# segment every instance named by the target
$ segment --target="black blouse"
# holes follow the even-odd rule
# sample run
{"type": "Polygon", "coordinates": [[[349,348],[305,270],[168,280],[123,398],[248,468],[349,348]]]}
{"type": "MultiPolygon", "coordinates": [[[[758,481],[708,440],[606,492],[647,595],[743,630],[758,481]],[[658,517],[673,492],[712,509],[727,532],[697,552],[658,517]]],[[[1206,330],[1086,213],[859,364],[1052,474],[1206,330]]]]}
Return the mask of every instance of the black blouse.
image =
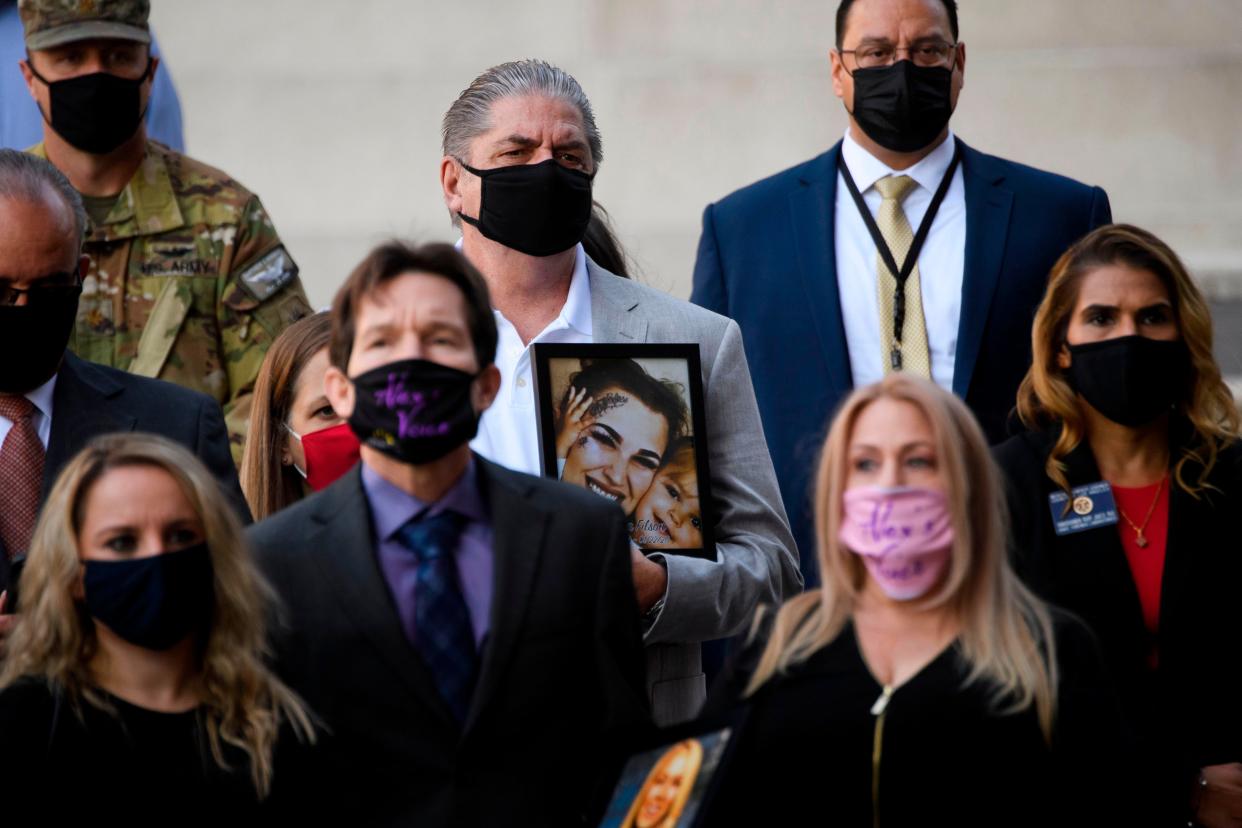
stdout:
{"type": "MultiPolygon", "coordinates": [[[[710,805],[713,818],[735,824],[816,824],[848,826],[976,825],[1037,826],[1090,824],[1106,806],[1101,797],[1122,739],[1113,692],[1103,678],[1096,644],[1081,624],[1065,618],[1058,623],[1058,658],[1063,673],[1052,748],[1046,743],[1033,707],[1017,713],[999,713],[989,688],[978,683],[965,686],[967,667],[954,643],[882,701],[884,688],[872,675],[861,654],[852,625],[805,662],[765,684],[752,698],[741,703],[748,710],[720,793],[710,805]]],[[[764,644],[759,640],[748,647],[714,689],[708,703],[708,715],[726,712],[738,702],[764,644]]]]}
{"type": "Polygon", "coordinates": [[[245,753],[229,746],[224,752],[231,769],[225,772],[212,758],[199,712],[167,713],[148,710],[108,696],[116,715],[82,701],[79,712],[42,680],[24,679],[0,692],[0,778],[10,812],[38,816],[40,824],[65,824],[70,817],[111,822],[121,818],[131,825],[246,825],[258,822],[258,801],[245,753]]]}

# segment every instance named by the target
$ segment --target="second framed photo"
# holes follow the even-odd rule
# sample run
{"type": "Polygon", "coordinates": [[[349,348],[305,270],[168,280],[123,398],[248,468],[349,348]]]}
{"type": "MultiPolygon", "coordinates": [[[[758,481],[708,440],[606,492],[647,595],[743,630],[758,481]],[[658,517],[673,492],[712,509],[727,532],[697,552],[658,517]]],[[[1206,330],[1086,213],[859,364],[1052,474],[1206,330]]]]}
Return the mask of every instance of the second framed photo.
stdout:
{"type": "Polygon", "coordinates": [[[715,559],[715,541],[700,363],[697,344],[534,344],[533,350],[536,402],[543,474],[587,489],[618,504],[627,515],[631,539],[646,553],[663,552],[715,559]]]}

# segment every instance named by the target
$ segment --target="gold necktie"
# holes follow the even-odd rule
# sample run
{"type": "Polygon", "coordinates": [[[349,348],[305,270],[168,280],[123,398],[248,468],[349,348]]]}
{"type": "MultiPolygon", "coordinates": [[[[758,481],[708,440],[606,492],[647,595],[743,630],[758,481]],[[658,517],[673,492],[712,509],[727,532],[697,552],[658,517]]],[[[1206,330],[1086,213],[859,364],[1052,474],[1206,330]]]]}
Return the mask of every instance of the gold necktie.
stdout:
{"type": "MultiPolygon", "coordinates": [[[[912,243],[914,234],[901,205],[902,201],[918,184],[910,176],[884,177],[874,184],[883,199],[877,215],[877,225],[899,268],[903,265],[912,243]]],[[[922,304],[919,270],[916,262],[907,280],[905,287],[905,315],[901,342],[902,370],[930,379],[931,367],[927,334],[922,304]]],[[[882,357],[885,375],[894,371],[890,355],[894,345],[894,299],[897,287],[896,275],[891,272],[877,251],[877,283],[880,314],[882,357]]]]}

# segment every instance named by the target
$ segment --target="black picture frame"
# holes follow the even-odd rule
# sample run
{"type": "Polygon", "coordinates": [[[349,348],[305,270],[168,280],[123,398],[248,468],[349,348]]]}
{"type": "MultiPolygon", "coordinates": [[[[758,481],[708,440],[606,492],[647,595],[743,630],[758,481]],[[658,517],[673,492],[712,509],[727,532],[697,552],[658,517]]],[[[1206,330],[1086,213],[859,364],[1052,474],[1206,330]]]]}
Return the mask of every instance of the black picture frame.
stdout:
{"type": "MultiPolygon", "coordinates": [[[[610,379],[629,386],[640,387],[649,399],[642,405],[649,412],[659,408],[667,424],[670,414],[684,412],[683,432],[655,454],[655,448],[643,448],[635,454],[631,465],[642,479],[645,464],[654,462],[648,487],[642,492],[634,491],[633,474],[627,472],[623,481],[602,471],[595,478],[584,472],[582,481],[572,481],[621,504],[630,520],[631,537],[645,553],[679,554],[715,560],[715,512],[712,494],[700,355],[697,343],[537,343],[532,346],[534,388],[542,474],[553,479],[562,478],[562,459],[573,475],[579,465],[569,462],[572,445],[564,458],[557,458],[557,420],[571,382],[589,367],[593,378],[588,382],[602,392],[610,379]],[[689,471],[692,467],[698,502],[698,526],[694,526],[689,471]],[[683,406],[675,412],[674,400],[683,406]],[[658,478],[662,487],[654,490],[658,478]]],[[[599,406],[608,413],[607,397],[622,397],[639,393],[619,386],[615,392],[592,404],[583,416],[599,406]]],[[[585,434],[577,444],[584,451],[601,442],[585,434]]],[[[605,424],[603,429],[616,439],[617,431],[605,424]]]]}
{"type": "MultiPolygon", "coordinates": [[[[740,707],[666,728],[652,729],[637,735],[624,745],[621,759],[614,763],[608,776],[612,781],[607,803],[596,807],[599,817],[591,822],[599,828],[632,828],[637,807],[657,764],[675,748],[687,742],[697,742],[701,749],[687,795],[675,804],[679,811],[671,824],[677,828],[699,828],[726,823],[718,812],[717,799],[725,785],[731,784],[731,766],[749,718],[749,707],[740,707]]],[[[660,824],[667,824],[667,814],[660,824]]]]}

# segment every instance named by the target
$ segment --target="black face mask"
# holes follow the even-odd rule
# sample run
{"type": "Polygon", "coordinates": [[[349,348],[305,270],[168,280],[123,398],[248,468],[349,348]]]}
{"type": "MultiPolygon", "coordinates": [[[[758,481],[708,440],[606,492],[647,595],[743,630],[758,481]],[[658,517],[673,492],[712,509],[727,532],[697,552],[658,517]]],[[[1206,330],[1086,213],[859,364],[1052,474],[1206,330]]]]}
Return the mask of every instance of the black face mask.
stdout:
{"type": "Polygon", "coordinates": [[[140,78],[133,80],[102,72],[49,82],[31,68],[33,75],[48,87],[50,100],[50,116],[44,113],[44,118],[58,135],[72,146],[84,152],[101,155],[115,150],[136,133],[145,113],[141,107],[141,87],[150,74],[151,61],[140,78]]]}
{"type": "Polygon", "coordinates": [[[463,168],[482,179],[480,214],[477,219],[458,213],[462,220],[476,227],[488,239],[531,256],[541,257],[561,253],[579,243],[585,235],[592,213],[592,175],[567,168],[554,159],[536,164],[517,165],[481,170],[462,164],[463,168]]]}
{"type": "Polygon", "coordinates": [[[81,285],[35,288],[27,294],[27,304],[22,306],[0,306],[0,354],[11,355],[0,361],[0,393],[23,394],[40,386],[49,380],[59,368],[74,325],[81,285]]]}
{"type": "Polygon", "coordinates": [[[854,108],[851,114],[865,134],[881,146],[895,152],[913,152],[929,146],[945,128],[952,113],[951,92],[952,70],[944,67],[921,67],[908,60],[902,60],[885,67],[858,69],[853,73],[854,89],[854,108]]]}
{"type": "Polygon", "coordinates": [[[90,615],[125,640],[137,646],[153,650],[168,650],[193,633],[204,630],[210,621],[214,602],[213,571],[207,544],[199,544],[188,548],[143,558],[115,561],[88,560],[84,562],[85,605],[90,615]]]}
{"type": "Polygon", "coordinates": [[[362,444],[410,465],[421,465],[439,459],[476,436],[479,419],[472,406],[471,389],[475,376],[437,363],[419,359],[410,359],[378,367],[352,379],[355,389],[355,408],[348,422],[362,444]]]}
{"type": "Polygon", "coordinates": [[[1084,400],[1111,421],[1134,428],[1151,423],[1186,396],[1189,368],[1189,354],[1183,341],[1163,341],[1135,335],[1086,344],[1067,346],[1072,359],[1068,375],[1071,384],[1084,400]]]}

